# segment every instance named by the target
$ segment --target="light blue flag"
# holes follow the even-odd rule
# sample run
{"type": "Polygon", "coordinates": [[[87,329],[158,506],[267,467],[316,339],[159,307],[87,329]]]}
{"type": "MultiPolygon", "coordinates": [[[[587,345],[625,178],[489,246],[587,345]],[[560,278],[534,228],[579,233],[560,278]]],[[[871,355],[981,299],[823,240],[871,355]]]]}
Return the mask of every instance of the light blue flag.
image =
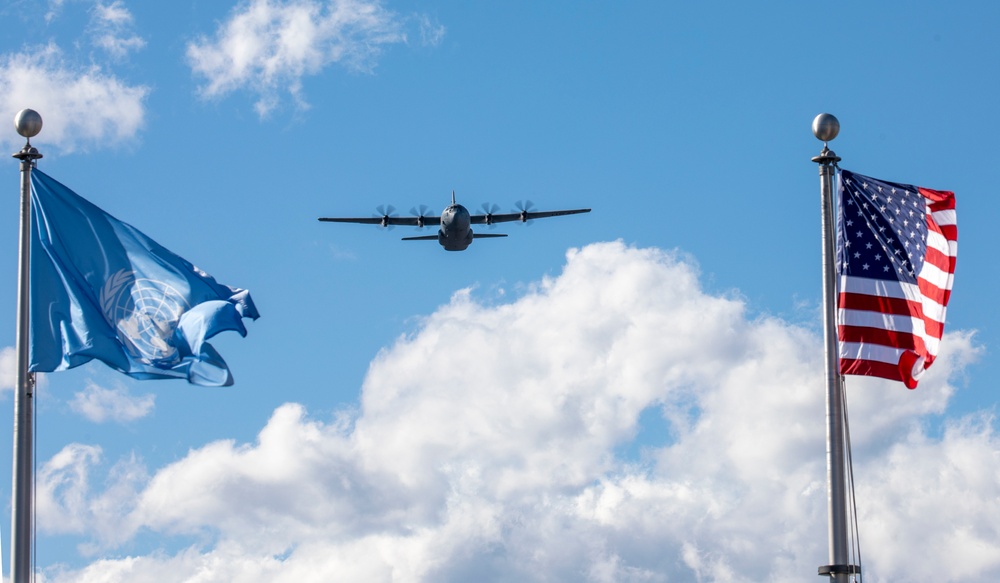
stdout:
{"type": "Polygon", "coordinates": [[[232,329],[246,336],[242,319],[260,317],[248,292],[224,285],[126,223],[121,222],[37,169],[32,171],[32,201],[30,329],[30,372],[52,372],[76,367],[95,358],[124,373],[139,379],[184,378],[197,385],[228,386],[234,382],[225,361],[206,340],[220,332],[232,329]]]}

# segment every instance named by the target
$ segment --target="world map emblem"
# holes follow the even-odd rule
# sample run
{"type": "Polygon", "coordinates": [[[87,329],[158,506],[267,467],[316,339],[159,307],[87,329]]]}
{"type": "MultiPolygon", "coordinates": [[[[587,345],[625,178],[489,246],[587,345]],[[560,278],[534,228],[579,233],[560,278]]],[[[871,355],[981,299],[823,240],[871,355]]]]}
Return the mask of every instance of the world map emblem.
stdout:
{"type": "Polygon", "coordinates": [[[116,331],[119,339],[131,357],[145,364],[157,367],[169,367],[181,361],[177,348],[171,343],[181,315],[189,308],[186,299],[180,292],[169,284],[151,279],[137,278],[132,270],[122,269],[115,273],[105,282],[100,295],[100,301],[105,318],[116,331]]]}

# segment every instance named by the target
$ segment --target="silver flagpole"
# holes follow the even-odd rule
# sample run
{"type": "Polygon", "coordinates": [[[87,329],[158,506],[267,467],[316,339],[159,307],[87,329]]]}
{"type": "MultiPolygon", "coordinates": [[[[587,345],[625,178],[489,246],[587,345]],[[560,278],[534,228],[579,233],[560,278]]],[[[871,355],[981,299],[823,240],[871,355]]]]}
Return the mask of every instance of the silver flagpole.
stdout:
{"type": "Polygon", "coordinates": [[[33,411],[34,375],[28,372],[29,360],[30,253],[31,205],[30,191],[31,185],[31,170],[36,160],[43,157],[38,150],[30,145],[30,139],[40,132],[42,125],[41,116],[32,109],[24,109],[17,114],[14,121],[17,132],[28,140],[25,146],[12,156],[21,161],[20,168],[21,183],[20,196],[20,224],[16,348],[17,361],[16,382],[14,401],[12,510],[10,583],[27,583],[32,579],[33,457],[33,411]]]}
{"type": "Polygon", "coordinates": [[[847,521],[844,418],[842,377],[839,372],[839,356],[836,302],[835,243],[833,192],[833,179],[836,165],[841,159],[826,144],[838,135],[840,126],[836,116],[823,113],[814,118],[812,127],[814,135],[825,144],[820,155],[812,158],[819,166],[821,188],[823,295],[825,350],[825,367],[827,391],[826,400],[828,503],[829,564],[818,568],[819,574],[830,578],[834,583],[847,583],[850,575],[860,570],[849,563],[849,547],[847,521]]]}

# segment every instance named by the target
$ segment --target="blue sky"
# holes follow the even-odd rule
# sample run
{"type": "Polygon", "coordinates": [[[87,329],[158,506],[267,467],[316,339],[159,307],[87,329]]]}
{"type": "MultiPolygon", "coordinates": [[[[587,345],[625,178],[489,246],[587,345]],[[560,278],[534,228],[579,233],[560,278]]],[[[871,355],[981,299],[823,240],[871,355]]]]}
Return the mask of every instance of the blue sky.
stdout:
{"type": "MultiPolygon", "coordinates": [[[[835,113],[843,129],[832,145],[847,169],[884,179],[957,192],[960,254],[941,357],[915,392],[880,380],[849,379],[866,571],[872,581],[890,580],[903,570],[916,581],[994,581],[1000,572],[996,354],[1000,319],[990,307],[997,288],[993,136],[986,121],[996,106],[1000,8],[991,3],[839,3],[835,11],[804,3],[545,2],[329,1],[12,1],[0,9],[8,31],[0,41],[0,120],[30,106],[43,115],[40,169],[228,284],[249,289],[262,315],[245,338],[223,334],[213,341],[237,378],[234,388],[206,389],[175,381],[137,382],[98,364],[44,376],[38,409],[39,517],[38,566],[46,581],[288,580],[441,581],[789,581],[811,576],[826,557],[820,286],[818,143],[809,128],[816,113],[835,113]],[[531,199],[539,209],[592,207],[592,214],[497,227],[509,238],[477,241],[464,253],[445,253],[437,244],[398,241],[415,230],[318,223],[317,216],[372,214],[380,204],[441,210],[453,192],[469,208],[531,199]]],[[[3,172],[12,195],[0,226],[10,284],[1,288],[0,419],[12,417],[18,166],[12,159],[3,172]]],[[[10,126],[0,139],[12,153],[23,143],[10,126]]],[[[10,520],[0,516],[5,574],[10,520]]],[[[0,450],[10,451],[9,432],[0,432],[0,450]]]]}

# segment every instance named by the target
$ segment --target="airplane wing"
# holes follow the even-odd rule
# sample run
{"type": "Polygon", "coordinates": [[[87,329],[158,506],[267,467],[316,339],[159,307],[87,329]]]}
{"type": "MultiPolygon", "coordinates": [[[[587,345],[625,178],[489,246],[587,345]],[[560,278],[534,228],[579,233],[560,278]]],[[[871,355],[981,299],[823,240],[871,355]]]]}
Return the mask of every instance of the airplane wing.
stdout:
{"type": "Polygon", "coordinates": [[[440,225],[440,216],[373,216],[375,217],[355,218],[331,217],[320,217],[318,221],[329,222],[367,224],[379,225],[384,227],[392,225],[415,226],[419,227],[436,225],[440,225]]]}
{"type": "Polygon", "coordinates": [[[487,214],[481,214],[471,215],[470,220],[471,224],[492,224],[506,222],[518,221],[525,222],[536,219],[591,212],[591,209],[580,209],[549,211],[525,211],[509,213],[487,214]]]}
{"type": "MultiPolygon", "coordinates": [[[[408,241],[421,240],[429,240],[438,241],[439,239],[438,235],[431,235],[427,236],[422,236],[404,237],[400,240],[408,241]]],[[[506,237],[509,235],[503,234],[489,234],[473,233],[473,239],[488,238],[506,237]]]]}

